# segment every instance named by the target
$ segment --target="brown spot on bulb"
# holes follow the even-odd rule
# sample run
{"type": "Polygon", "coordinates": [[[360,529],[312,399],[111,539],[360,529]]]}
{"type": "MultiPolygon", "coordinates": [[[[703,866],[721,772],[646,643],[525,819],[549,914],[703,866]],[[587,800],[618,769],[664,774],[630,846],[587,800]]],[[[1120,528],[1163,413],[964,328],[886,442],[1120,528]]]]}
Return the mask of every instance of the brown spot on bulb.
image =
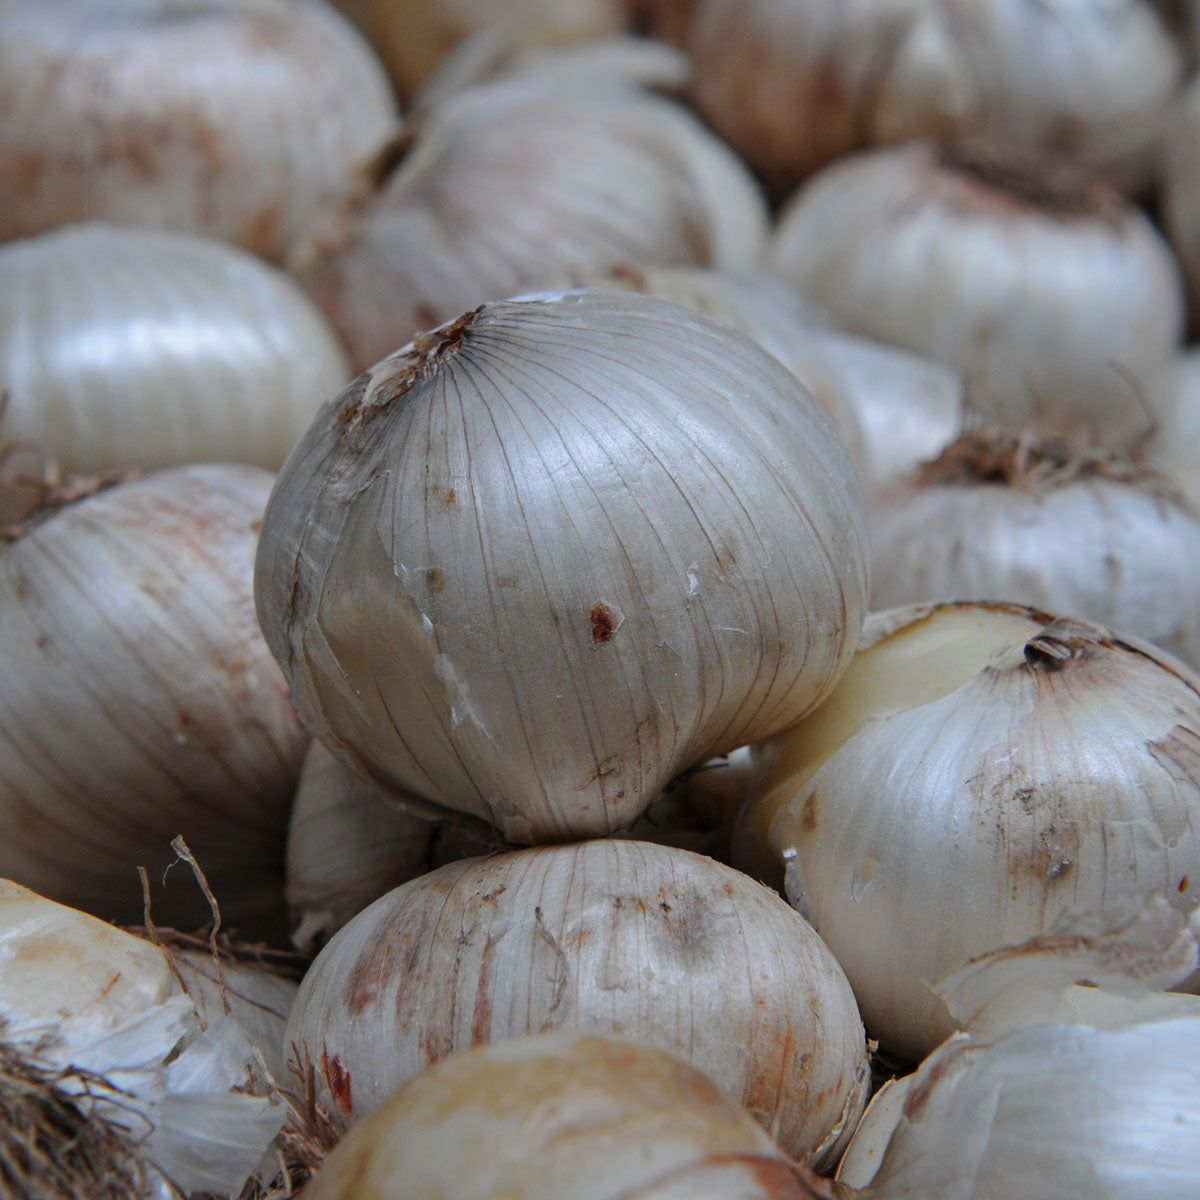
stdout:
{"type": "Polygon", "coordinates": [[[435,568],[431,568],[425,571],[424,576],[426,584],[430,591],[435,594],[441,593],[444,587],[444,578],[441,572],[435,568]]]}
{"type": "Polygon", "coordinates": [[[616,615],[610,607],[602,602],[598,602],[592,606],[589,615],[593,643],[602,644],[611,641],[617,631],[618,621],[616,615]]]}
{"type": "Polygon", "coordinates": [[[345,1069],[336,1055],[330,1056],[322,1052],[322,1068],[332,1096],[340,1111],[348,1116],[352,1111],[351,1082],[350,1072],[345,1069]]]}

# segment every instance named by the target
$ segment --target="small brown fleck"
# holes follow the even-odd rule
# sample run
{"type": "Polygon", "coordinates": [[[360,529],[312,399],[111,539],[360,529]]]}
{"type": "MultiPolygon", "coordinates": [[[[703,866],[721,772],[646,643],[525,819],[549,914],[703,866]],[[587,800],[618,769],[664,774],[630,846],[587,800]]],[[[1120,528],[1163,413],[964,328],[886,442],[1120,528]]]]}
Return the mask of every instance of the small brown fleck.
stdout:
{"type": "Polygon", "coordinates": [[[518,584],[517,577],[510,575],[500,575],[496,577],[496,586],[499,588],[515,588],[518,584]]]}
{"type": "Polygon", "coordinates": [[[348,1115],[352,1112],[351,1081],[350,1072],[346,1070],[336,1056],[330,1056],[322,1051],[322,1067],[332,1095],[340,1110],[348,1115]]]}
{"type": "Polygon", "coordinates": [[[441,572],[435,568],[431,568],[425,571],[424,576],[426,584],[430,591],[435,594],[439,594],[443,591],[444,585],[444,578],[441,572]]]}
{"type": "Polygon", "coordinates": [[[800,830],[802,835],[809,835],[817,828],[820,815],[820,809],[818,795],[815,788],[805,800],[801,815],[800,830]]]}
{"type": "Polygon", "coordinates": [[[1184,875],[1178,885],[1178,890],[1181,894],[1186,893],[1190,885],[1190,878],[1188,875],[1184,875]]]}
{"type": "Polygon", "coordinates": [[[592,606],[589,615],[593,643],[606,643],[611,641],[615,634],[618,626],[618,622],[616,616],[611,608],[602,602],[598,602],[592,606]]]}

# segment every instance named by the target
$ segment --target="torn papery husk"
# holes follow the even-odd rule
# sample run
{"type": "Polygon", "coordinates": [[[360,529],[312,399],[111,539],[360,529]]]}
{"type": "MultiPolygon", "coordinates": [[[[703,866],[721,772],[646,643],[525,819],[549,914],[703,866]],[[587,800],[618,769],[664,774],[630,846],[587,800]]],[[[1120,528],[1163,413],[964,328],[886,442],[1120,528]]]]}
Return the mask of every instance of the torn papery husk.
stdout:
{"type": "Polygon", "coordinates": [[[160,947],[7,881],[0,881],[0,1037],[6,1050],[46,1075],[55,1075],[55,1088],[72,1096],[82,1116],[124,1132],[144,1166],[147,1198],[208,1192],[235,1194],[242,1188],[282,1126],[285,1108],[274,1099],[248,1093],[255,1052],[233,1018],[210,1013],[203,1023],[160,947]]]}

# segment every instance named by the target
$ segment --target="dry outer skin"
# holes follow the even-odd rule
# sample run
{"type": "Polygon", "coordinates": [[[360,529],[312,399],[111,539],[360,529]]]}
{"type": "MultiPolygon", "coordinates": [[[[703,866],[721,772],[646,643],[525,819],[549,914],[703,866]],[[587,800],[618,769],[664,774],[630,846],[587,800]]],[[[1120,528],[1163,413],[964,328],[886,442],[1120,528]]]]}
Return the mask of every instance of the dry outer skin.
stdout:
{"type": "Polygon", "coordinates": [[[779,896],[729,868],[689,852],[633,841],[603,840],[564,846],[542,847],[448,865],[381,898],[335,935],[305,978],[288,1026],[289,1041],[323,1067],[322,1100],[345,1126],[372,1110],[400,1085],[449,1053],[516,1034],[560,1028],[618,1033],[677,1053],[720,1084],[763,1122],[789,1154],[822,1159],[849,1134],[865,1100],[866,1062],[863,1030],[842,971],[806,924],[779,896]]]}
{"type": "Polygon", "coordinates": [[[782,1158],[764,1131],[704,1076],[667,1052],[622,1039],[583,1034],[543,1033],[477,1047],[442,1061],[399,1090],[384,1106],[350,1130],[323,1167],[307,1195],[314,1200],[546,1200],[569,1196],[574,1200],[782,1200],[833,1195],[803,1169],[782,1158]]]}

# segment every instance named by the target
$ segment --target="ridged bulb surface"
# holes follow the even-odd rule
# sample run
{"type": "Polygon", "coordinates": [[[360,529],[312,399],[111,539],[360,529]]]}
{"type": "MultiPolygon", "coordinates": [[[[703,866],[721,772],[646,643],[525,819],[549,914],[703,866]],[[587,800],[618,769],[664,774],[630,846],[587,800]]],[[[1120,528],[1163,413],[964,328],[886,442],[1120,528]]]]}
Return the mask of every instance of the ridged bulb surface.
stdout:
{"type": "Polygon", "coordinates": [[[447,865],[382,897],[336,934],[307,973],[288,1024],[287,1041],[316,1064],[318,1096],[343,1128],[362,1118],[430,1064],[482,1042],[550,1029],[618,1033],[680,1055],[758,1118],[787,1153],[813,1163],[833,1161],[865,1105],[868,1077],[865,1037],[849,986],[837,962],[803,919],[776,893],[723,864],[690,852],[634,841],[599,839],[584,843],[526,849],[447,865]]]}
{"type": "Polygon", "coordinates": [[[609,834],[630,824],[679,770],[785,726],[821,701],[848,663],[863,618],[867,585],[861,494],[849,459],[826,415],[790,372],[749,340],[673,305],[623,293],[586,291],[489,304],[377,364],[323,412],[287,461],[267,507],[256,570],[257,605],[265,636],[288,677],[302,719],[336,755],[386,787],[486,822],[511,842],[533,842],[609,834]]]}
{"type": "Polygon", "coordinates": [[[325,319],[292,279],[246,252],[214,239],[169,231],[123,228],[93,222],[0,245],[0,382],[6,398],[0,416],[0,443],[22,443],[46,455],[66,471],[91,472],[116,468],[150,469],[197,461],[244,461],[276,470],[324,402],[339,392],[351,377],[343,352],[325,319]]]}

